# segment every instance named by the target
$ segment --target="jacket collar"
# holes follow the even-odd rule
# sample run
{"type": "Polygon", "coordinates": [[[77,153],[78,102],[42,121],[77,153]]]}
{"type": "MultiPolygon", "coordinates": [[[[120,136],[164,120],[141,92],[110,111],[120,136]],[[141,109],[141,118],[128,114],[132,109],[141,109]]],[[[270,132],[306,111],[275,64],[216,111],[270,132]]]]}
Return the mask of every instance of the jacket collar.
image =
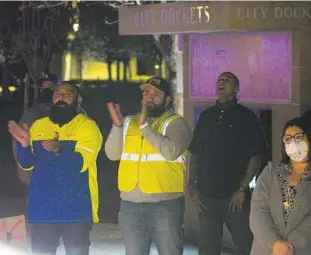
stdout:
{"type": "Polygon", "coordinates": [[[237,99],[235,98],[233,99],[232,99],[222,103],[219,100],[219,98],[216,102],[216,107],[222,110],[226,110],[237,105],[237,99]]]}

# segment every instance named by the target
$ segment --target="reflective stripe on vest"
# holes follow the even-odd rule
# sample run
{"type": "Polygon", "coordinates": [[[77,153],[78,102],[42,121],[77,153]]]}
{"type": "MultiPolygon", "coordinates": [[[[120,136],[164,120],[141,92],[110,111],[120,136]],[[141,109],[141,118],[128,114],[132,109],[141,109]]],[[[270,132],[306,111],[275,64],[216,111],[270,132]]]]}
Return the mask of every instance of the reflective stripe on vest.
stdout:
{"type": "MultiPolygon", "coordinates": [[[[142,162],[163,162],[163,161],[175,163],[180,163],[185,164],[186,162],[186,158],[185,156],[181,156],[176,159],[177,160],[170,161],[165,159],[162,155],[158,154],[142,154],[140,160],[142,162]]],[[[139,154],[123,153],[122,152],[121,159],[121,160],[134,161],[139,161],[140,154],[139,156],[139,154]]]]}
{"type": "MultiPolygon", "coordinates": [[[[176,160],[170,161],[165,159],[162,155],[158,154],[149,154],[141,155],[141,158],[139,154],[127,153],[122,153],[121,156],[121,160],[135,161],[139,162],[139,158],[141,162],[163,162],[163,161],[175,163],[181,163],[185,164],[186,162],[186,157],[182,155],[177,158],[176,160]]],[[[129,127],[130,122],[132,118],[133,117],[129,116],[125,118],[123,125],[123,146],[125,146],[127,132],[129,127]]],[[[172,116],[167,117],[163,124],[162,131],[162,135],[165,136],[167,128],[170,122],[170,118],[175,115],[170,115],[172,116]]]]}
{"type": "Polygon", "coordinates": [[[129,124],[131,120],[131,118],[133,117],[129,116],[127,117],[126,117],[123,123],[123,146],[125,146],[126,137],[129,126],[129,124]]]}
{"type": "Polygon", "coordinates": [[[134,161],[139,161],[140,154],[139,156],[139,154],[123,153],[121,155],[121,160],[134,161]]]}
{"type": "Polygon", "coordinates": [[[165,121],[162,128],[162,135],[165,136],[166,135],[166,131],[169,124],[169,121],[172,116],[172,115],[168,117],[165,121]]]}

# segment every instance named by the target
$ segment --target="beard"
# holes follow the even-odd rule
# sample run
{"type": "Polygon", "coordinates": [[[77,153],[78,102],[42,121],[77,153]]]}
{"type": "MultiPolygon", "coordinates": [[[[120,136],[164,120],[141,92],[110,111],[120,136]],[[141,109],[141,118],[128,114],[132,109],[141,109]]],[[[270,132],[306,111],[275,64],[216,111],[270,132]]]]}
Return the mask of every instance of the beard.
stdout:
{"type": "Polygon", "coordinates": [[[58,102],[52,106],[49,113],[49,117],[52,122],[61,126],[70,122],[78,113],[77,109],[78,105],[77,101],[69,105],[65,102],[61,101],[59,102],[58,102]]]}
{"type": "Polygon", "coordinates": [[[155,106],[157,105],[149,106],[148,109],[148,117],[155,118],[160,117],[166,110],[166,106],[164,101],[161,105],[155,106]]]}

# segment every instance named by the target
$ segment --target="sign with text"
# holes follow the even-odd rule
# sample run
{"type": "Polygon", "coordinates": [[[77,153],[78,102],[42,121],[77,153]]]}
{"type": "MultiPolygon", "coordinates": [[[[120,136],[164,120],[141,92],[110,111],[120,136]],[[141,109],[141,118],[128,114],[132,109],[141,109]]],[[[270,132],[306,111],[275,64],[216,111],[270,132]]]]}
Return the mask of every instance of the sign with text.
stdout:
{"type": "Polygon", "coordinates": [[[216,27],[223,27],[227,20],[213,19],[210,13],[217,13],[221,8],[225,8],[226,4],[221,2],[211,4],[205,0],[200,2],[182,2],[176,3],[154,4],[150,4],[138,7],[123,7],[119,9],[119,32],[121,35],[138,34],[147,34],[156,32],[158,33],[179,32],[181,27],[186,31],[192,31],[194,27],[199,27],[207,29],[209,26],[216,27]]]}
{"type": "Polygon", "coordinates": [[[265,7],[252,7],[254,8],[246,7],[238,7],[237,12],[237,14],[238,18],[243,19],[265,19],[269,17],[272,17],[276,19],[311,19],[311,5],[306,7],[296,6],[291,7],[289,6],[282,7],[277,5],[269,8],[265,7]]]}
{"type": "Polygon", "coordinates": [[[272,29],[307,28],[311,26],[311,3],[305,2],[253,2],[231,1],[227,2],[221,1],[182,1],[178,2],[161,4],[149,4],[133,7],[123,7],[119,8],[119,34],[124,35],[153,34],[180,33],[208,32],[215,31],[239,31],[263,29],[272,29]]]}

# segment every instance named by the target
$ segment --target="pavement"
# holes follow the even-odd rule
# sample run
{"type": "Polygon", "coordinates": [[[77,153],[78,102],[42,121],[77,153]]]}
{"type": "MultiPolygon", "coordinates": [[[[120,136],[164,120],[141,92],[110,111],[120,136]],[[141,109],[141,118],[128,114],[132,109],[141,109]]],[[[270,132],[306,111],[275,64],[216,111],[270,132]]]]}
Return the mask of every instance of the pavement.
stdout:
{"type": "MultiPolygon", "coordinates": [[[[94,225],[91,235],[92,245],[91,243],[90,255],[124,255],[125,251],[122,238],[117,224],[104,223],[100,223],[94,225]]],[[[184,255],[197,255],[197,248],[195,247],[186,246],[185,248],[184,255]]],[[[159,255],[154,245],[153,245],[151,250],[150,255],[159,255]]],[[[58,255],[65,255],[64,248],[61,246],[57,254],[58,255]]],[[[224,253],[221,255],[231,255],[228,253],[224,253]]]]}
{"type": "MultiPolygon", "coordinates": [[[[100,223],[94,225],[91,235],[91,239],[92,243],[90,249],[90,255],[124,255],[125,251],[122,238],[117,224],[107,223],[100,223]]],[[[9,250],[7,246],[3,246],[0,242],[0,254],[11,255],[31,255],[27,251],[27,249],[23,249],[23,251],[14,249],[13,251],[9,250]]],[[[196,247],[185,246],[183,255],[194,255],[198,254],[196,247]]],[[[57,255],[65,255],[65,251],[62,242],[57,252],[57,255]]],[[[153,245],[151,250],[150,255],[159,255],[154,245],[153,245]]],[[[222,255],[232,255],[229,253],[222,253],[222,255]]]]}

